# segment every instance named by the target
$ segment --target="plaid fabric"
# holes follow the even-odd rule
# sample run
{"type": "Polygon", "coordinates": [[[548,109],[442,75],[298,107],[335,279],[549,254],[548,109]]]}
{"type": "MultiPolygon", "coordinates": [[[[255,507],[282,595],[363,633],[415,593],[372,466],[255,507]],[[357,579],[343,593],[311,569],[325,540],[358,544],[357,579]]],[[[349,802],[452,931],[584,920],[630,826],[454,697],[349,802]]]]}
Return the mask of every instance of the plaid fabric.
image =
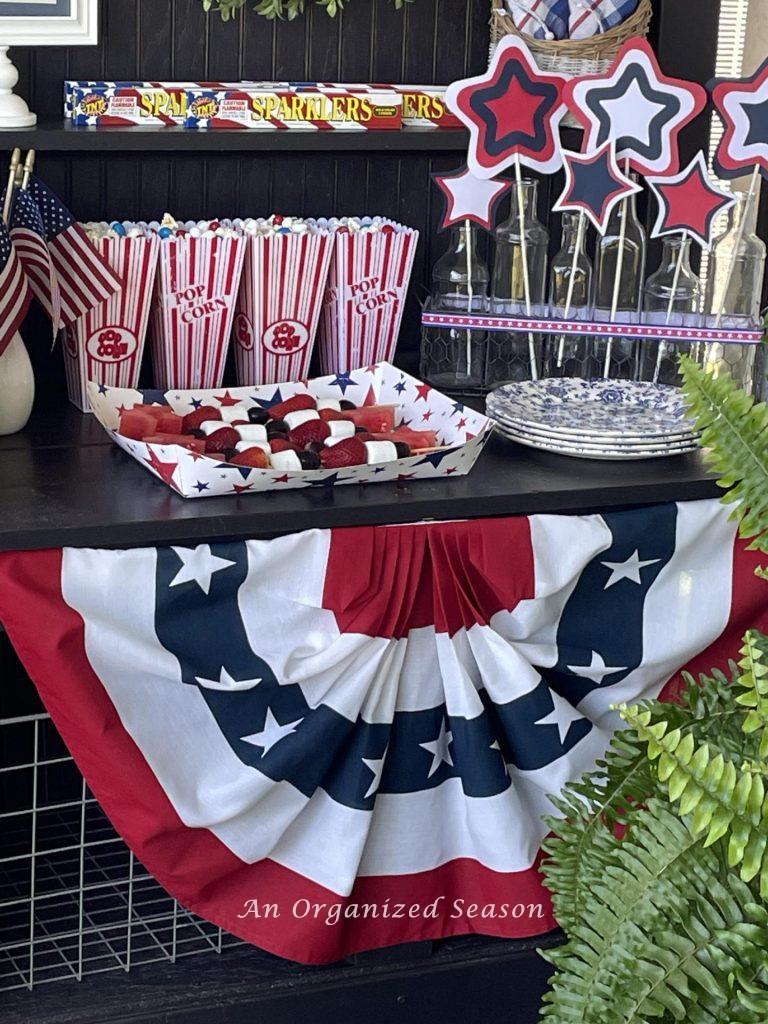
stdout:
{"type": "Polygon", "coordinates": [[[639,0],[570,0],[570,7],[569,32],[570,38],[577,39],[588,38],[621,24],[637,9],[639,0]]]}
{"type": "Polygon", "coordinates": [[[538,39],[565,39],[568,34],[569,0],[506,0],[506,6],[519,30],[538,39]]]}

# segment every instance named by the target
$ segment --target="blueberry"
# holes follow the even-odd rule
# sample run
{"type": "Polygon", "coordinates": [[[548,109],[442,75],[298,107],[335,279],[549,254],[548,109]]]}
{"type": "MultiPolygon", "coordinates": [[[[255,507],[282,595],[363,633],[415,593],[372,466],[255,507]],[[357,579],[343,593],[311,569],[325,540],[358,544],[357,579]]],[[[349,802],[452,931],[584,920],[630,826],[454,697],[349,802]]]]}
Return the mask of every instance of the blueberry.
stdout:
{"type": "Polygon", "coordinates": [[[199,429],[194,429],[187,432],[189,436],[194,437],[192,438],[202,439],[206,437],[205,433],[199,429]]]}
{"type": "Polygon", "coordinates": [[[321,442],[311,442],[305,445],[305,451],[316,453],[318,454],[324,450],[326,446],[321,442]]]}
{"type": "Polygon", "coordinates": [[[270,432],[268,429],[268,439],[271,441],[278,440],[283,440],[287,441],[289,440],[287,432],[281,431],[276,431],[270,432]]]}
{"type": "Polygon", "coordinates": [[[319,469],[321,465],[320,456],[314,451],[308,451],[306,450],[297,454],[302,468],[303,470],[312,470],[319,469]]]}
{"type": "Polygon", "coordinates": [[[230,462],[238,455],[237,449],[229,449],[223,453],[223,460],[226,462],[230,462]]]}
{"type": "Polygon", "coordinates": [[[268,436],[271,436],[276,433],[282,433],[287,435],[290,429],[287,423],[283,420],[272,420],[267,423],[266,427],[268,436]]]}
{"type": "Polygon", "coordinates": [[[412,453],[411,448],[408,444],[401,442],[394,442],[398,459],[410,457],[412,453]]]}
{"type": "Polygon", "coordinates": [[[267,410],[260,408],[251,408],[248,412],[248,417],[251,424],[263,425],[267,423],[270,418],[267,410]]]}
{"type": "Polygon", "coordinates": [[[340,407],[342,411],[353,410],[357,408],[353,402],[345,399],[340,399],[340,407]]]}

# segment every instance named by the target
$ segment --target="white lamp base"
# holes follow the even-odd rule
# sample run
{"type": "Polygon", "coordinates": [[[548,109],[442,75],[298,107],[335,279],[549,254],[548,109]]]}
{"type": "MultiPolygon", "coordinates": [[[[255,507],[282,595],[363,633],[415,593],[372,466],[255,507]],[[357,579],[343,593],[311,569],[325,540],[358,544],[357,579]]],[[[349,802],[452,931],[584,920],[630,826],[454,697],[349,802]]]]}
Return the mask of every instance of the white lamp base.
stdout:
{"type": "Polygon", "coordinates": [[[0,129],[13,129],[33,127],[37,122],[37,116],[29,110],[26,102],[20,97],[13,93],[13,88],[17,85],[19,78],[18,72],[8,56],[8,47],[0,46],[0,129]]]}

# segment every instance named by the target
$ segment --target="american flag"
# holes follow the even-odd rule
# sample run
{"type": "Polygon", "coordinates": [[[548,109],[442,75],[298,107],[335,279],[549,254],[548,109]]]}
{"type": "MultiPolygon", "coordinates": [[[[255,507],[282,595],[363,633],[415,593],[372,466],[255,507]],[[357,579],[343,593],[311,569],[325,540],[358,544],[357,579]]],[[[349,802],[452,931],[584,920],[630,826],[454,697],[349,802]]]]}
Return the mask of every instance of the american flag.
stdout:
{"type": "Polygon", "coordinates": [[[22,264],[33,293],[51,320],[54,338],[62,325],[61,295],[57,276],[46,241],[45,230],[38,206],[26,191],[18,190],[14,197],[10,222],[10,235],[22,264]]]}
{"type": "Polygon", "coordinates": [[[7,227],[0,218],[0,355],[4,352],[19,329],[27,311],[31,297],[23,266],[17,254],[7,227]]]}
{"type": "Polygon", "coordinates": [[[122,288],[122,283],[90,241],[85,231],[54,193],[37,178],[31,177],[27,192],[37,205],[43,225],[53,266],[58,279],[61,295],[62,320],[66,325],[73,322],[122,288]]]}
{"type": "Polygon", "coordinates": [[[0,618],[91,789],[138,858],[182,905],[250,942],[293,960],[325,963],[366,948],[473,932],[508,937],[529,937],[552,929],[556,921],[538,870],[551,794],[596,765],[620,721],[612,705],[672,694],[681,667],[706,672],[737,655],[745,629],[768,626],[764,583],[754,577],[760,554],[746,550],[724,505],[713,499],[586,516],[542,516],[313,531],[267,540],[122,550],[70,549],[0,554],[0,618]],[[329,922],[322,908],[339,907],[339,917],[329,922]]]}

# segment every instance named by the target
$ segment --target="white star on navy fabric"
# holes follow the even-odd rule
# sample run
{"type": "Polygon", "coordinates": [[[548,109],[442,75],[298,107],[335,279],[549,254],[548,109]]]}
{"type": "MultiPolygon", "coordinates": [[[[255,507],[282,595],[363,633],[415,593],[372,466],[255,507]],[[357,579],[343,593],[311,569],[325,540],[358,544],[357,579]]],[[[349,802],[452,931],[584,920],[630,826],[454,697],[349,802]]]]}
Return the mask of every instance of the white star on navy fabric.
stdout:
{"type": "Polygon", "coordinates": [[[445,718],[441,722],[440,731],[438,737],[433,741],[422,743],[418,745],[433,756],[432,764],[428,773],[428,778],[430,778],[436,773],[443,763],[446,763],[453,768],[453,762],[449,748],[453,740],[452,733],[447,728],[445,718]]]}
{"type": "Polygon", "coordinates": [[[660,559],[641,561],[639,555],[639,551],[637,550],[624,562],[602,562],[601,564],[611,571],[611,575],[605,585],[605,591],[623,580],[627,580],[638,585],[642,585],[641,571],[645,568],[659,563],[660,559]]]}
{"type": "Polygon", "coordinates": [[[362,758],[362,762],[366,768],[370,770],[373,774],[373,778],[367,790],[364,795],[365,799],[371,796],[378,790],[382,775],[386,756],[386,752],[381,758],[376,759],[362,758]]]}
{"type": "Polygon", "coordinates": [[[567,666],[568,671],[576,675],[590,680],[594,682],[598,685],[602,685],[604,678],[609,675],[626,671],[626,666],[620,667],[610,667],[606,665],[602,657],[599,653],[593,651],[591,655],[591,662],[589,666],[567,666]]]}
{"type": "Polygon", "coordinates": [[[197,682],[202,686],[207,689],[225,692],[237,692],[250,690],[262,682],[261,678],[257,678],[241,680],[235,680],[226,669],[223,665],[218,680],[207,679],[202,677],[195,677],[197,682]]]}
{"type": "Polygon", "coordinates": [[[555,692],[550,689],[550,694],[554,705],[552,713],[533,723],[537,726],[557,726],[561,745],[564,745],[571,726],[574,722],[582,720],[584,716],[579,713],[570,703],[555,692]]]}
{"type": "Polygon", "coordinates": [[[183,564],[169,585],[171,587],[177,586],[190,582],[196,582],[205,594],[210,593],[211,579],[214,574],[231,567],[236,563],[213,554],[209,544],[204,544],[192,549],[173,547],[173,550],[183,564]]]}
{"type": "Polygon", "coordinates": [[[434,174],[433,179],[441,191],[446,202],[445,213],[440,226],[445,229],[455,224],[470,221],[489,231],[492,229],[494,212],[498,203],[511,186],[512,182],[496,179],[484,179],[474,176],[466,166],[451,174],[434,174]]]}
{"type": "Polygon", "coordinates": [[[303,718],[283,725],[273,715],[272,710],[268,707],[264,727],[261,732],[242,737],[244,742],[263,748],[263,756],[267,754],[274,746],[287,736],[295,732],[298,726],[303,722],[303,718]]]}

